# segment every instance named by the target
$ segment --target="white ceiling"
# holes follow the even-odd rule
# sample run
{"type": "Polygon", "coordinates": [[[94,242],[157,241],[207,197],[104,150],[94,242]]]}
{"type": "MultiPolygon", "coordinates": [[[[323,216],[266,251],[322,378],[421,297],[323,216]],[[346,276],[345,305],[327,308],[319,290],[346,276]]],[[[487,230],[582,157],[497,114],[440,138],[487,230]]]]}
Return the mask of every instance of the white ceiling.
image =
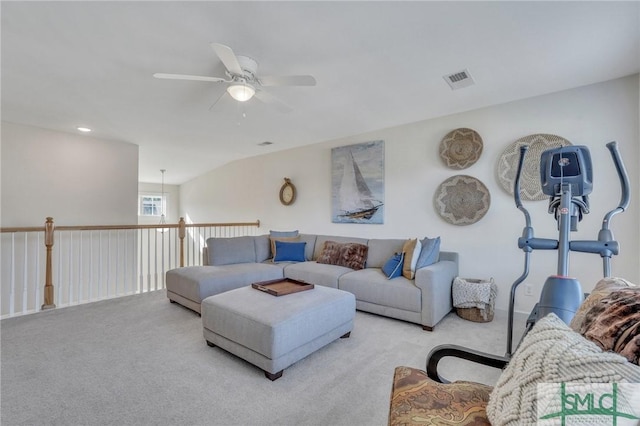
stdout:
{"type": "Polygon", "coordinates": [[[234,160],[571,88],[640,72],[640,2],[241,2],[13,2],[1,1],[1,46],[2,120],[70,132],[80,125],[92,128],[91,136],[134,143],[140,146],[140,182],[160,182],[160,169],[167,169],[165,181],[176,185],[234,160]],[[229,45],[237,54],[253,57],[259,62],[259,75],[312,74],[318,82],[316,87],[273,87],[268,91],[295,109],[287,114],[280,113],[255,99],[241,105],[225,95],[211,110],[211,105],[225,88],[221,83],[154,79],[153,72],[224,76],[224,67],[210,47],[211,41],[229,45]],[[452,92],[442,76],[468,68],[477,84],[452,92]],[[275,142],[266,148],[256,145],[262,141],[275,142]]]}

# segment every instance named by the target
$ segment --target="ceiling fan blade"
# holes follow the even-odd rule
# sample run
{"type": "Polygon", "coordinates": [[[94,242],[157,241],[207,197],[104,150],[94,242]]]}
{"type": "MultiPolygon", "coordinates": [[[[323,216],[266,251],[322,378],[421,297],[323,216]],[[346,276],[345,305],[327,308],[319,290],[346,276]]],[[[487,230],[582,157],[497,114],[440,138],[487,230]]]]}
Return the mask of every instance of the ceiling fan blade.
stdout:
{"type": "Polygon", "coordinates": [[[156,78],[163,79],[189,80],[201,81],[214,82],[230,82],[222,78],[216,77],[199,76],[191,75],[172,74],[160,73],[156,73],[152,75],[156,78]]]}
{"type": "Polygon", "coordinates": [[[227,46],[217,43],[211,43],[211,46],[217,55],[231,74],[239,75],[243,75],[243,71],[237,58],[235,54],[231,48],[227,46]]]}
{"type": "Polygon", "coordinates": [[[263,76],[259,77],[259,81],[262,86],[316,86],[316,81],[314,77],[310,75],[293,75],[291,76],[263,76]]]}
{"type": "Polygon", "coordinates": [[[285,104],[285,103],[274,96],[264,91],[256,91],[254,97],[267,104],[280,112],[285,113],[291,112],[293,109],[289,106],[285,104]]]}
{"type": "Polygon", "coordinates": [[[213,108],[227,92],[226,90],[225,90],[220,93],[220,94],[216,99],[211,105],[209,108],[209,110],[210,112],[213,108]]]}

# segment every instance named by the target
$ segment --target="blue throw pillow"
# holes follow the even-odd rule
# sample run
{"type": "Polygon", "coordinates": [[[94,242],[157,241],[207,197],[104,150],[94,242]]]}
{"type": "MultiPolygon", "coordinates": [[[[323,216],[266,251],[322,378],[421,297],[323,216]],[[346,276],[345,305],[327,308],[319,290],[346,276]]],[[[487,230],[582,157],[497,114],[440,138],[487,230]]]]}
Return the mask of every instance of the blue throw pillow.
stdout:
{"type": "Polygon", "coordinates": [[[275,248],[276,248],[274,257],[273,262],[305,262],[305,250],[306,242],[285,242],[275,240],[275,248]]]}
{"type": "Polygon", "coordinates": [[[299,231],[298,230],[290,231],[278,231],[270,230],[270,237],[295,237],[299,235],[299,231]]]}
{"type": "Polygon", "coordinates": [[[440,237],[432,239],[425,237],[421,242],[422,246],[421,250],[416,266],[416,270],[430,265],[438,261],[440,249],[440,237]]]}
{"type": "Polygon", "coordinates": [[[383,273],[390,279],[398,277],[402,275],[403,266],[404,262],[404,253],[395,253],[390,259],[386,261],[382,268],[383,273]]]}

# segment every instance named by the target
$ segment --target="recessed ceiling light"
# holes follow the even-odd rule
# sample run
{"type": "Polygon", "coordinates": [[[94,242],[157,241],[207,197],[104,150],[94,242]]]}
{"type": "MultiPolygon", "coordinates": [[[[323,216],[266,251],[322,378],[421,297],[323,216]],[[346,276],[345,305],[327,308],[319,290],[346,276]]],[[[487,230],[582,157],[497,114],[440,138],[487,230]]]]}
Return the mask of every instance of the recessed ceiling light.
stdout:
{"type": "Polygon", "coordinates": [[[90,128],[84,127],[77,127],[77,130],[83,132],[91,132],[92,130],[90,128]]]}

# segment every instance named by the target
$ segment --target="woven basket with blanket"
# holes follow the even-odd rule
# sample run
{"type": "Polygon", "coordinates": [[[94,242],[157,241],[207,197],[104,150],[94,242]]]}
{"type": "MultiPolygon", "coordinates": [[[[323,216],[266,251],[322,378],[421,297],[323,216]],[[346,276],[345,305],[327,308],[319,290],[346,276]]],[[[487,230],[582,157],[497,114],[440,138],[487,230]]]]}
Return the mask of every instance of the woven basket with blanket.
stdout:
{"type": "Polygon", "coordinates": [[[493,278],[485,279],[463,278],[457,276],[454,280],[452,289],[453,305],[456,309],[457,315],[464,319],[476,322],[488,322],[493,321],[495,301],[497,289],[493,278]]]}

